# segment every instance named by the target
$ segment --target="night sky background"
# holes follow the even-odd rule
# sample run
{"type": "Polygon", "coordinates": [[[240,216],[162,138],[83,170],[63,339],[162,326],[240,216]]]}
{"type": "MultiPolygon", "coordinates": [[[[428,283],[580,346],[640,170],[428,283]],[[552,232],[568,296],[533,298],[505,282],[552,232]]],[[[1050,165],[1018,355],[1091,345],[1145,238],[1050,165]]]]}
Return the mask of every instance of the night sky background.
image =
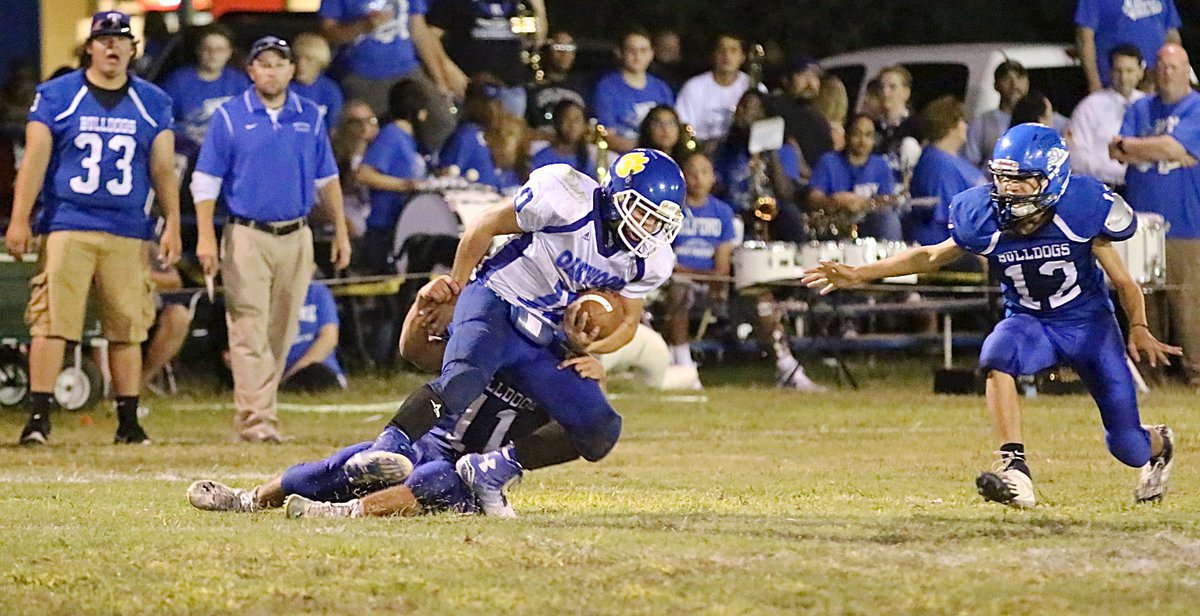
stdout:
{"type": "MultiPolygon", "coordinates": [[[[729,31],[753,42],[776,41],[788,55],[801,52],[820,57],[851,50],[884,45],[1004,41],[1073,43],[1075,0],[1012,0],[991,2],[975,0],[632,0],[546,0],[551,28],[563,27],[588,43],[599,46],[635,24],[651,30],[671,28],[681,32],[685,57],[698,62],[701,70],[707,65],[709,42],[715,33],[729,31]]],[[[1183,24],[1182,37],[1195,66],[1200,58],[1200,0],[1174,0],[1183,24]]]]}

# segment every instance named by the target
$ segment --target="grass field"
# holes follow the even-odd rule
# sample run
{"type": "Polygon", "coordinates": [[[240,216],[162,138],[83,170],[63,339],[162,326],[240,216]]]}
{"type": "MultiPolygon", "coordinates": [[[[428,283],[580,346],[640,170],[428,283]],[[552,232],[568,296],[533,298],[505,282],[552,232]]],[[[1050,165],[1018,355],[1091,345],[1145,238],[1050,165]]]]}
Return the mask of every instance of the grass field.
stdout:
{"type": "MultiPolygon", "coordinates": [[[[51,446],[34,450],[0,446],[0,613],[354,613],[675,614],[681,613],[876,614],[1196,614],[1200,601],[1200,493],[1194,444],[1200,425],[1196,394],[1182,389],[1156,391],[1142,401],[1146,420],[1170,422],[1178,434],[1179,454],[1165,503],[1138,507],[1131,500],[1136,473],[1108,457],[1094,407],[1085,397],[1038,397],[1027,407],[1027,442],[1042,504],[1025,513],[982,502],[973,491],[973,477],[993,459],[982,398],[931,396],[924,363],[901,371],[882,363],[861,373],[865,388],[815,397],[774,390],[752,368],[752,386],[730,369],[708,375],[707,402],[673,402],[625,387],[616,404],[625,416],[625,433],[615,452],[599,464],[577,463],[530,474],[512,494],[518,520],[442,515],[414,519],[288,520],[280,512],[217,514],[191,510],[183,491],[196,478],[217,478],[246,488],[298,461],[320,458],[342,445],[374,435],[392,410],[341,413],[283,412],[285,430],[296,439],[283,445],[240,445],[229,441],[228,395],[217,391],[150,401],[154,412],[143,422],[157,443],[147,447],[112,447],[113,418],[102,412],[57,415],[51,446]]],[[[286,399],[291,403],[384,402],[397,399],[419,380],[406,375],[391,382],[358,378],[354,396],[286,399]]],[[[0,438],[14,442],[24,418],[20,412],[2,412],[0,438]]]]}

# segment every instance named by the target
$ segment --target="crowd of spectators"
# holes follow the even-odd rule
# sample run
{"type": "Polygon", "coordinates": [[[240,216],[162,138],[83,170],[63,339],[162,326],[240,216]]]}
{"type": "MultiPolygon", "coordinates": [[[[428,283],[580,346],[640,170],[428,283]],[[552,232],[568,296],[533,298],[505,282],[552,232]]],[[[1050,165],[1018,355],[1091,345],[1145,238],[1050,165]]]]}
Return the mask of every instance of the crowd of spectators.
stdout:
{"type": "MultiPolygon", "coordinates": [[[[592,80],[576,69],[576,34],[548,27],[542,1],[529,2],[533,16],[519,15],[517,3],[459,0],[414,0],[406,3],[322,0],[317,28],[294,37],[296,73],[290,90],[317,103],[332,140],[358,274],[395,274],[395,226],[406,204],[436,176],[456,176],[503,194],[512,194],[541,165],[564,163],[597,179],[614,155],[638,146],[664,150],[680,163],[688,180],[687,220],[677,242],[680,275],[716,275],[717,279],[671,285],[663,329],[675,365],[693,364],[687,345],[696,315],[691,306],[725,302],[732,248],[745,239],[785,241],[877,239],[930,245],[946,239],[949,200],[961,190],[989,181],[983,171],[996,140],[1014,123],[1037,121],[1061,130],[1071,145],[1073,169],[1120,187],[1151,165],[1165,177],[1188,175],[1192,184],[1178,180],[1182,206],[1162,212],[1172,225],[1172,239],[1194,241],[1200,203],[1196,180],[1200,116],[1185,75],[1181,94],[1162,97],[1165,82],[1177,87],[1180,76],[1163,76],[1161,45],[1179,42],[1179,18],[1171,1],[1137,3],[1139,15],[1123,14],[1120,1],[1079,0],[1075,21],[1090,94],[1066,119],[1044,94],[1031,90],[1027,71],[1016,59],[1001,63],[993,74],[1000,105],[969,118],[960,99],[945,95],[920,109],[912,108],[913,75],[900,64],[868,76],[867,94],[850,109],[846,85],[801,50],[794,50],[779,83],[760,83],[761,67],[749,67],[746,41],[728,32],[712,37],[710,69],[694,76],[684,72],[678,33],[631,28],[614,41],[614,68],[592,80]],[[783,118],[783,145],[763,152],[751,146],[754,122],[774,115],[783,118]],[[1133,139],[1172,134],[1189,158],[1139,150],[1133,139]],[[1150,122],[1131,123],[1127,111],[1158,85],[1150,122]],[[777,209],[766,223],[755,211],[763,196],[772,199],[777,209]],[[852,223],[833,227],[814,225],[815,211],[852,223]],[[1132,154],[1109,152],[1122,136],[1132,154]],[[513,27],[526,16],[534,21],[532,33],[513,27]],[[532,50],[540,60],[536,74],[528,61],[532,50]],[[900,208],[908,199],[925,202],[923,207],[900,208]]],[[[196,63],[157,77],[172,98],[181,159],[193,158],[216,107],[250,86],[229,29],[213,23],[194,36],[196,63]]],[[[37,81],[31,67],[19,66],[0,93],[0,200],[11,200],[12,171],[20,157],[20,129],[37,81]]],[[[787,346],[775,299],[755,295],[752,323],[764,342],[774,345],[782,382],[814,391],[787,346]]],[[[305,322],[319,323],[307,341],[329,347],[330,303],[312,287],[306,300],[305,322]]],[[[313,377],[316,383],[346,385],[339,365],[300,351],[285,377],[329,367],[336,377],[313,377]]],[[[1160,211],[1151,187],[1127,195],[1136,210],[1160,211]]],[[[164,321],[165,331],[178,332],[179,314],[164,321]]],[[[156,374],[165,361],[149,361],[156,374]]],[[[404,313],[392,305],[389,319],[404,313]]],[[[1169,53],[1168,68],[1179,62],[1169,53]]]]}

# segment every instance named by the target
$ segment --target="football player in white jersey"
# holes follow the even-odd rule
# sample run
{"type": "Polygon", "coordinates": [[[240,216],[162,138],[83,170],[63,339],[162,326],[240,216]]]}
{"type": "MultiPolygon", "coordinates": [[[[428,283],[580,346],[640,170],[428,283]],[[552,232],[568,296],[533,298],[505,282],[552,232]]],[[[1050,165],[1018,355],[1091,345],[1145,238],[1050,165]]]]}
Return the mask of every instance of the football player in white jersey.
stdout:
{"type": "MultiPolygon", "coordinates": [[[[596,382],[557,367],[567,353],[610,353],[631,340],[642,314],[645,295],[669,279],[675,260],[670,245],[682,224],[683,176],[678,166],[668,155],[653,149],[634,149],[615,160],[603,185],[564,164],[536,169],[514,199],[489,210],[463,234],[451,273],[438,281],[436,299],[456,303],[440,376],[409,396],[371,447],[351,457],[343,467],[353,483],[403,482],[418,457],[411,444],[444,418],[459,416],[502,368],[513,383],[565,429],[554,436],[525,439],[491,453],[466,455],[455,466],[487,515],[514,516],[502,488],[526,471],[582,457],[597,462],[612,449],[620,435],[621,417],[612,409],[596,382]],[[625,320],[604,339],[576,308],[566,309],[578,293],[597,287],[619,292],[625,320]],[[494,236],[514,235],[503,248],[481,263],[494,236]]],[[[444,324],[429,322],[431,332],[444,324]]]]}

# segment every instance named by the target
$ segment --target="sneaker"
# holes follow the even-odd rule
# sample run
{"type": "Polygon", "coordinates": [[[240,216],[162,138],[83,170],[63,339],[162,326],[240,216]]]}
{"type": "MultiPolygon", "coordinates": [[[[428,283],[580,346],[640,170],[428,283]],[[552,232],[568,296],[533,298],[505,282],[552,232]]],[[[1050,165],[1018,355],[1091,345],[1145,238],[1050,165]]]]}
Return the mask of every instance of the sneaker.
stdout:
{"type": "Polygon", "coordinates": [[[297,494],[291,494],[286,499],[284,505],[287,518],[291,519],[306,518],[354,518],[363,517],[361,503],[358,499],[343,503],[336,503],[316,501],[309,499],[297,494]]]}
{"type": "Polygon", "coordinates": [[[20,436],[19,443],[23,445],[43,445],[47,443],[51,427],[48,414],[39,413],[30,416],[20,436]]]}
{"type": "Polygon", "coordinates": [[[355,454],[346,461],[342,467],[351,484],[356,486],[377,485],[394,485],[404,482],[412,472],[414,466],[412,460],[407,456],[400,453],[394,453],[389,451],[368,449],[355,454]]]}
{"type": "Polygon", "coordinates": [[[798,362],[788,367],[783,367],[778,370],[777,375],[777,387],[785,388],[803,392],[814,393],[822,393],[828,391],[826,387],[816,383],[807,376],[803,368],[798,362]]]}
{"type": "Polygon", "coordinates": [[[131,426],[123,425],[119,425],[114,438],[114,444],[140,444],[147,445],[151,444],[151,440],[147,435],[139,423],[135,423],[131,426]]]}
{"type": "Polygon", "coordinates": [[[992,472],[985,472],[979,475],[976,480],[977,491],[985,500],[1002,504],[1017,508],[1030,508],[1035,506],[1036,500],[1031,477],[1019,469],[1009,467],[1014,457],[1010,452],[998,452],[1001,458],[992,472]]]}
{"type": "Polygon", "coordinates": [[[1149,462],[1141,468],[1141,473],[1138,485],[1135,491],[1136,502],[1149,502],[1161,500],[1173,463],[1173,431],[1165,425],[1153,426],[1163,438],[1163,449],[1160,455],[1151,458],[1149,462]]]}
{"type": "Polygon", "coordinates": [[[485,515],[502,518],[515,518],[516,514],[506,498],[505,488],[522,475],[521,468],[498,452],[492,452],[487,454],[469,454],[459,459],[456,464],[456,472],[473,493],[485,515]]]}
{"type": "Polygon", "coordinates": [[[187,497],[191,505],[196,508],[207,511],[224,511],[250,513],[257,510],[255,495],[256,490],[250,491],[232,488],[216,481],[202,480],[193,483],[187,490],[187,497]]]}

